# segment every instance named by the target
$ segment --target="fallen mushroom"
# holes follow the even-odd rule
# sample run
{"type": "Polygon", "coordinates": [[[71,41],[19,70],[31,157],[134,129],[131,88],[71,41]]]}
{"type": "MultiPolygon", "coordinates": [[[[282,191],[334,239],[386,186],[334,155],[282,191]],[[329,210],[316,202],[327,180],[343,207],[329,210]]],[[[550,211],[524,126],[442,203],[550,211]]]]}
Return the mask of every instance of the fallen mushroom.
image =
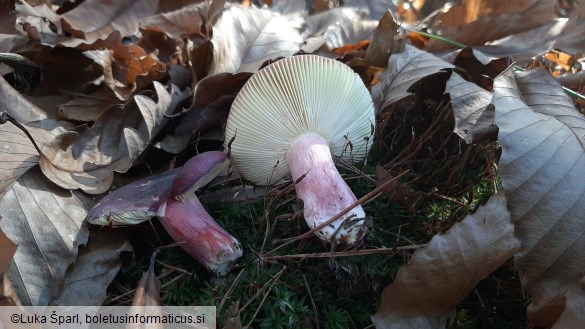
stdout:
{"type": "MultiPolygon", "coordinates": [[[[252,76],[234,100],[226,125],[226,146],[230,147],[231,156],[240,175],[255,184],[270,185],[281,179],[290,172],[296,184],[297,196],[303,201],[305,219],[310,228],[314,228],[333,217],[358,200],[337,171],[332,155],[348,161],[364,159],[372,143],[372,135],[375,122],[375,114],[371,96],[361,80],[348,66],[334,60],[314,55],[301,55],[284,59],[269,65],[252,76]]],[[[338,220],[316,232],[319,237],[326,241],[349,245],[359,240],[366,234],[365,213],[359,204],[338,220]]]]}
{"type": "Polygon", "coordinates": [[[226,274],[232,267],[235,260],[242,256],[242,248],[239,242],[216,223],[203,207],[194,192],[206,184],[229,166],[229,160],[224,152],[213,151],[200,154],[192,158],[183,166],[156,176],[146,178],[120,188],[104,197],[88,214],[87,219],[90,223],[105,225],[111,222],[118,224],[135,224],[157,216],[171,237],[178,242],[183,242],[182,248],[210,271],[220,276],[226,274]]]}

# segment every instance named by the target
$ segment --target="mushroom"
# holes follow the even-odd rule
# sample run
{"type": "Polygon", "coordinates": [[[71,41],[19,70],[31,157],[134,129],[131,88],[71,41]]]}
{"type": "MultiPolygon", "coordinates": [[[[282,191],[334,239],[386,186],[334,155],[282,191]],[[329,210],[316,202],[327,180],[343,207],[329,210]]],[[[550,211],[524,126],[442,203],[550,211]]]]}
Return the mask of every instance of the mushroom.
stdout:
{"type": "Polygon", "coordinates": [[[104,225],[112,222],[116,224],[135,224],[157,216],[171,237],[178,242],[185,242],[181,247],[210,271],[219,275],[225,275],[232,267],[235,260],[242,256],[242,248],[237,239],[232,236],[216,223],[203,207],[194,192],[208,183],[221,172],[229,168],[229,160],[226,153],[217,151],[213,151],[200,154],[192,158],[181,167],[171,170],[159,175],[142,179],[118,189],[104,197],[88,214],[87,219],[90,223],[104,225]]]}
{"type": "MultiPolygon", "coordinates": [[[[290,172],[295,185],[297,195],[303,202],[305,219],[311,230],[327,221],[358,200],[335,168],[334,157],[348,161],[364,159],[371,145],[375,119],[375,114],[371,96],[359,76],[347,66],[337,61],[314,55],[299,55],[275,62],[260,70],[250,78],[233,102],[226,126],[226,145],[230,148],[231,156],[240,175],[257,185],[270,185],[281,179],[290,172]]],[[[315,232],[323,241],[349,245],[361,239],[367,233],[364,210],[358,205],[336,221],[315,232]]]]}

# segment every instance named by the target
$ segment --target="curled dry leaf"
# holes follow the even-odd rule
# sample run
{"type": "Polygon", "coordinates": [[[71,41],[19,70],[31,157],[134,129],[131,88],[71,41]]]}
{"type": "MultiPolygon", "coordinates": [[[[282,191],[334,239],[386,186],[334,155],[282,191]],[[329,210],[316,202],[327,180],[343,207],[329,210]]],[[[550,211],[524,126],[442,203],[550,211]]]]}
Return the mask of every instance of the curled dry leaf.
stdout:
{"type": "Polygon", "coordinates": [[[445,92],[450,94],[451,101],[455,122],[454,132],[462,138],[468,144],[476,143],[482,140],[491,139],[495,140],[497,137],[497,126],[494,125],[494,107],[491,103],[492,99],[492,93],[471,82],[465,80],[457,73],[453,72],[450,78],[447,82],[445,92]]]}
{"type": "Polygon", "coordinates": [[[195,88],[193,102],[191,106],[181,118],[179,123],[172,134],[168,135],[160,142],[155,145],[168,152],[177,154],[184,150],[191,141],[204,133],[214,125],[224,124],[227,118],[232,103],[237,94],[252,74],[247,72],[237,73],[238,74],[222,73],[210,75],[200,81],[195,88]]]}
{"type": "Polygon", "coordinates": [[[547,71],[540,69],[515,74],[510,68],[494,81],[495,122],[499,128],[499,140],[502,150],[498,172],[508,199],[508,204],[517,235],[522,242],[522,248],[515,258],[516,266],[521,276],[523,287],[532,297],[528,310],[531,320],[538,326],[549,326],[555,322],[564,306],[564,295],[568,288],[580,280],[585,273],[585,179],[585,117],[575,109],[570,99],[555,80],[547,71]]]}
{"type": "Polygon", "coordinates": [[[157,251],[151,256],[149,268],[143,275],[139,282],[133,299],[132,306],[160,306],[161,304],[160,294],[161,282],[156,276],[154,267],[155,263],[155,259],[159,251],[157,251]]]}
{"type": "Polygon", "coordinates": [[[381,75],[379,84],[373,87],[372,92],[374,103],[379,111],[397,101],[412,94],[409,90],[410,87],[421,79],[434,74],[442,70],[455,67],[453,65],[427,52],[418,49],[410,45],[406,45],[403,52],[391,55],[388,62],[388,67],[381,75]]]}
{"type": "Polygon", "coordinates": [[[137,87],[136,81],[138,77],[153,74],[155,78],[158,72],[162,72],[166,71],[166,66],[157,59],[154,55],[148,53],[140,46],[135,44],[127,45],[123,45],[123,37],[120,32],[115,31],[104,40],[91,45],[91,48],[100,48],[98,49],[85,51],[83,54],[102,67],[105,83],[116,95],[120,100],[125,100],[132,96],[137,87]]]}
{"type": "Polygon", "coordinates": [[[508,57],[495,58],[473,48],[467,47],[463,49],[454,51],[441,57],[445,60],[455,65],[460,69],[464,70],[467,75],[468,80],[489,91],[493,91],[493,79],[496,77],[509,67],[514,62],[508,57]]]}
{"type": "Polygon", "coordinates": [[[79,254],[75,262],[67,270],[62,290],[58,297],[51,301],[51,305],[75,305],[98,306],[103,304],[107,297],[106,290],[117,274],[121,266],[121,256],[122,252],[132,252],[132,247],[123,234],[118,230],[107,228],[90,231],[87,244],[79,248],[79,254]]]}
{"type": "Polygon", "coordinates": [[[357,10],[352,8],[338,7],[307,17],[305,26],[302,32],[303,39],[307,39],[307,45],[303,46],[303,50],[310,52],[319,49],[325,43],[330,50],[350,44],[354,44],[367,39],[371,38],[371,34],[378,22],[374,20],[364,20],[357,10]]]}
{"type": "Polygon", "coordinates": [[[401,41],[400,28],[399,24],[396,23],[391,13],[387,12],[380,20],[378,25],[373,33],[373,41],[368,48],[364,61],[373,66],[380,67],[386,67],[390,55],[394,53],[401,53],[404,49],[404,42],[401,41]]]}
{"type": "Polygon", "coordinates": [[[59,295],[65,279],[67,267],[76,260],[79,245],[83,244],[87,241],[88,233],[84,219],[91,202],[81,196],[62,189],[47,180],[38,169],[34,169],[19,178],[6,193],[0,201],[0,228],[11,240],[19,246],[7,272],[7,276],[20,301],[25,305],[47,305],[51,300],[59,295]]]}
{"type": "MultiPolygon", "coordinates": [[[[445,38],[459,42],[469,46],[480,45],[486,42],[498,39],[508,35],[523,32],[547,24],[555,18],[555,10],[556,0],[523,0],[511,2],[506,0],[476,0],[474,1],[463,1],[459,4],[450,7],[439,14],[429,28],[432,33],[440,35],[445,38]]],[[[433,39],[431,39],[425,49],[433,51],[450,47],[447,43],[433,39]]]]}
{"type": "Polygon", "coordinates": [[[401,267],[394,282],[383,290],[382,304],[372,319],[377,329],[392,328],[414,328],[418,329],[431,328],[445,328],[447,318],[457,304],[483,279],[498,268],[520,248],[520,242],[514,235],[514,228],[510,221],[510,214],[507,209],[505,195],[501,192],[490,198],[486,204],[478,208],[476,212],[468,216],[461,222],[456,224],[444,234],[434,236],[427,246],[416,251],[407,265],[401,267]]]}
{"type": "Polygon", "coordinates": [[[300,32],[304,20],[299,14],[281,15],[267,9],[259,9],[254,7],[246,8],[239,6],[233,6],[226,9],[213,28],[214,62],[210,70],[210,74],[224,72],[234,73],[239,72],[256,72],[265,60],[291,56],[299,51],[303,42],[300,32]]]}
{"type": "Polygon", "coordinates": [[[176,106],[177,102],[183,99],[182,93],[173,87],[171,95],[160,83],[154,82],[156,92],[157,102],[143,95],[136,95],[133,102],[128,103],[123,108],[111,107],[97,119],[95,123],[90,127],[83,125],[74,130],[65,132],[42,144],[41,148],[43,155],[40,160],[41,168],[47,177],[60,186],[69,189],[81,189],[87,193],[96,194],[104,192],[110,187],[113,177],[113,171],[126,172],[160,130],[166,120],[165,115],[171,114],[176,106]]]}

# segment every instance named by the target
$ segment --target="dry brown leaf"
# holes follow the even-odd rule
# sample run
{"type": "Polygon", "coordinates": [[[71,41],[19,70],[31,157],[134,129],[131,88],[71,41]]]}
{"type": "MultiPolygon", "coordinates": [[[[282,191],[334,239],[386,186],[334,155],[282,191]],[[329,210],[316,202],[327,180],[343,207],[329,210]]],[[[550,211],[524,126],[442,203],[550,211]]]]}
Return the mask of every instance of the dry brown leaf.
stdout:
{"type": "Polygon", "coordinates": [[[128,103],[123,108],[111,107],[97,119],[91,127],[84,125],[78,127],[74,130],[67,131],[42,144],[41,148],[43,155],[40,160],[41,168],[47,177],[60,186],[69,189],[81,189],[88,193],[97,194],[105,192],[111,185],[113,177],[113,171],[126,172],[160,130],[166,121],[165,115],[171,115],[178,102],[184,98],[183,93],[173,88],[170,95],[160,83],[155,81],[154,85],[158,99],[156,103],[150,98],[142,95],[136,95],[133,102],[128,103]]]}
{"type": "MultiPolygon", "coordinates": [[[[555,18],[555,10],[556,0],[521,0],[512,2],[507,0],[469,0],[450,7],[445,11],[439,14],[429,28],[430,32],[469,46],[479,45],[513,34],[522,32],[548,24],[555,18]]],[[[427,51],[434,51],[451,47],[450,45],[442,41],[431,39],[426,47],[427,51]]]]}
{"type": "Polygon", "coordinates": [[[155,263],[155,259],[158,253],[156,252],[151,256],[149,268],[143,275],[139,282],[133,299],[132,306],[161,306],[160,289],[161,285],[160,281],[156,276],[154,268],[155,263]]]}
{"type": "MultiPolygon", "coordinates": [[[[10,263],[16,251],[18,246],[8,238],[4,232],[0,230],[0,278],[2,278],[7,270],[10,263]]],[[[4,291],[0,291],[0,295],[2,295],[4,291]]],[[[0,221],[2,221],[2,217],[0,215],[0,221]]]]}
{"type": "Polygon", "coordinates": [[[350,44],[354,44],[364,40],[371,39],[373,31],[379,23],[374,20],[364,20],[355,9],[342,7],[338,7],[307,17],[305,26],[302,32],[302,37],[307,40],[302,49],[307,52],[313,52],[321,47],[325,44],[329,50],[350,44]]]}
{"type": "Polygon", "coordinates": [[[504,37],[501,39],[490,42],[490,46],[481,47],[481,51],[497,56],[504,55],[512,57],[515,61],[522,65],[529,63],[534,56],[545,52],[549,50],[557,48],[567,52],[576,54],[585,52],[585,38],[582,32],[585,27],[585,2],[580,2],[567,18],[558,18],[544,26],[521,33],[504,37]]]}
{"type": "Polygon", "coordinates": [[[499,75],[511,65],[513,61],[508,57],[495,58],[467,46],[466,48],[452,52],[441,57],[459,68],[457,69],[463,69],[467,75],[466,79],[489,91],[493,91],[493,79],[499,75]]]}
{"type": "Polygon", "coordinates": [[[465,80],[457,73],[453,72],[446,85],[445,92],[450,94],[451,101],[455,122],[454,132],[462,138],[468,144],[477,143],[483,140],[490,139],[497,140],[497,127],[494,123],[494,107],[491,103],[493,94],[473,83],[465,80]]]}
{"type": "Polygon", "coordinates": [[[70,264],[74,262],[78,253],[78,247],[86,242],[88,236],[87,225],[84,220],[88,210],[91,206],[91,202],[81,196],[62,189],[47,180],[38,169],[30,170],[15,183],[11,187],[0,201],[0,216],[4,218],[0,223],[0,228],[11,240],[19,246],[7,272],[7,276],[19,299],[25,305],[46,305],[55,297],[59,295],[64,282],[66,271],[70,264]]]}
{"type": "Polygon", "coordinates": [[[15,9],[17,16],[16,24],[18,29],[23,31],[30,39],[49,45],[55,45],[64,39],[60,18],[60,16],[54,12],[45,4],[35,7],[33,7],[25,1],[17,1],[16,4],[15,9]]]}
{"type": "Polygon", "coordinates": [[[156,146],[168,152],[177,154],[184,150],[190,142],[204,133],[208,129],[214,125],[219,125],[225,123],[232,103],[237,94],[250,77],[251,73],[244,72],[236,74],[222,73],[211,75],[205,78],[198,83],[195,89],[193,103],[186,113],[182,116],[178,125],[175,129],[172,134],[168,135],[160,142],[156,146]]]}
{"type": "Polygon", "coordinates": [[[566,294],[566,304],[562,314],[551,328],[552,329],[569,329],[580,328],[585,322],[585,279],[582,278],[577,284],[572,285],[566,294]]]}
{"type": "Polygon", "coordinates": [[[63,25],[63,29],[79,39],[83,39],[85,43],[91,44],[100,39],[104,39],[115,31],[119,31],[123,37],[135,36],[138,33],[141,20],[156,14],[158,7],[158,0],[121,0],[112,2],[108,0],[94,0],[92,1],[85,1],[72,10],[62,15],[61,18],[63,25]]]}
{"type": "Polygon", "coordinates": [[[146,52],[143,48],[136,44],[130,45],[124,45],[122,36],[119,31],[115,31],[105,40],[101,40],[91,45],[91,49],[101,49],[99,50],[88,50],[82,53],[103,68],[104,80],[105,84],[113,91],[119,99],[126,100],[131,97],[137,88],[136,81],[138,77],[153,74],[153,78],[157,78],[157,73],[166,71],[165,65],[159,61],[157,57],[146,52]]]}
{"type": "Polygon", "coordinates": [[[109,89],[104,88],[88,95],[75,95],[72,99],[57,106],[57,111],[56,116],[63,120],[83,122],[91,122],[96,121],[110,106],[114,106],[120,102],[109,89]]]}
{"type": "Polygon", "coordinates": [[[284,16],[270,10],[251,7],[232,6],[224,10],[222,15],[213,27],[214,62],[210,70],[210,74],[225,72],[233,73],[240,72],[255,72],[266,60],[291,56],[299,51],[303,42],[300,32],[304,19],[298,13],[284,16]]]}
{"type": "Polygon", "coordinates": [[[382,304],[372,319],[377,329],[394,328],[410,328],[414,329],[435,328],[445,328],[447,318],[457,304],[483,279],[503,264],[520,248],[520,242],[514,235],[514,228],[510,221],[510,214],[507,209],[505,195],[501,192],[490,198],[486,204],[478,208],[476,212],[468,216],[461,222],[456,224],[444,234],[434,236],[427,246],[416,251],[407,265],[401,267],[394,282],[383,290],[382,304]]]}
{"type": "Polygon", "coordinates": [[[16,20],[15,7],[15,1],[0,1],[0,34],[17,34],[17,31],[15,27],[16,20]]]}
{"type": "Polygon", "coordinates": [[[204,2],[195,4],[184,7],[174,11],[161,13],[155,16],[149,17],[141,21],[141,26],[155,28],[167,34],[172,38],[175,38],[194,35],[201,33],[204,16],[207,12],[207,4],[204,2]]]}
{"type": "Polygon", "coordinates": [[[103,228],[90,231],[87,244],[79,248],[79,254],[75,262],[67,270],[63,284],[63,288],[59,296],[51,301],[51,305],[74,305],[97,306],[101,305],[106,300],[107,296],[106,290],[117,274],[121,265],[121,261],[120,257],[122,252],[132,252],[132,247],[124,235],[120,231],[109,228],[103,228]]]}
{"type": "Polygon", "coordinates": [[[343,2],[345,7],[351,7],[357,9],[361,12],[366,13],[367,17],[376,20],[380,20],[390,9],[392,12],[396,12],[397,7],[394,1],[390,0],[345,0],[343,2]]]}
{"type": "Polygon", "coordinates": [[[495,79],[493,103],[496,107],[495,121],[499,128],[499,140],[502,150],[498,171],[508,198],[508,204],[517,235],[522,242],[522,248],[515,258],[516,267],[520,273],[524,290],[532,296],[528,311],[531,320],[538,326],[550,326],[555,322],[564,306],[564,294],[571,286],[579,281],[585,273],[585,176],[585,117],[575,109],[571,100],[548,72],[542,69],[515,73],[510,69],[495,79]]]}
{"type": "Polygon", "coordinates": [[[403,52],[404,46],[404,42],[401,42],[400,37],[401,37],[400,26],[395,21],[391,13],[387,12],[380,20],[378,25],[373,33],[373,41],[368,48],[364,59],[370,66],[385,67],[388,65],[388,59],[391,54],[403,52]]]}
{"type": "Polygon", "coordinates": [[[30,140],[24,132],[11,123],[8,122],[0,126],[0,145],[3,145],[0,149],[0,199],[2,198],[10,186],[22,175],[38,163],[38,153],[30,140]]]}
{"type": "Polygon", "coordinates": [[[377,109],[379,111],[395,102],[412,94],[409,90],[410,87],[421,79],[437,73],[444,69],[453,68],[453,65],[427,52],[418,49],[407,44],[403,52],[394,54],[389,58],[388,67],[380,76],[380,83],[372,88],[372,96],[377,109]]]}

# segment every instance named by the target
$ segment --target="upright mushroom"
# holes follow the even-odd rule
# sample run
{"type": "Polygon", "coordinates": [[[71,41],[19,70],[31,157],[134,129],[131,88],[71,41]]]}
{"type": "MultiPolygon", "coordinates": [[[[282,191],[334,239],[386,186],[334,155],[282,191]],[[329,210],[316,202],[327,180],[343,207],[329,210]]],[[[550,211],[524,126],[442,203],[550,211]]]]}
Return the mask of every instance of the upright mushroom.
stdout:
{"type": "Polygon", "coordinates": [[[178,242],[186,242],[181,246],[185,251],[206,267],[210,271],[219,275],[224,275],[230,270],[235,260],[242,256],[242,248],[239,242],[216,223],[203,207],[194,192],[208,183],[222,171],[230,165],[226,153],[214,151],[200,154],[190,159],[184,166],[164,173],[160,175],[142,179],[118,189],[104,197],[88,214],[87,219],[90,223],[103,225],[112,222],[120,224],[135,224],[157,216],[171,237],[178,242]]]}
{"type": "MultiPolygon", "coordinates": [[[[372,143],[372,135],[375,122],[375,114],[371,96],[361,80],[349,67],[337,61],[314,55],[301,55],[284,59],[269,65],[252,76],[234,100],[226,126],[226,145],[231,143],[230,147],[233,160],[238,171],[244,178],[260,185],[269,185],[281,179],[290,172],[294,181],[301,179],[296,186],[297,196],[303,201],[305,220],[312,229],[336,215],[356,201],[356,197],[337,171],[332,155],[350,161],[364,159],[372,143]]],[[[338,220],[315,233],[325,241],[343,244],[352,244],[362,238],[366,231],[364,224],[365,213],[359,204],[338,220]]]]}

